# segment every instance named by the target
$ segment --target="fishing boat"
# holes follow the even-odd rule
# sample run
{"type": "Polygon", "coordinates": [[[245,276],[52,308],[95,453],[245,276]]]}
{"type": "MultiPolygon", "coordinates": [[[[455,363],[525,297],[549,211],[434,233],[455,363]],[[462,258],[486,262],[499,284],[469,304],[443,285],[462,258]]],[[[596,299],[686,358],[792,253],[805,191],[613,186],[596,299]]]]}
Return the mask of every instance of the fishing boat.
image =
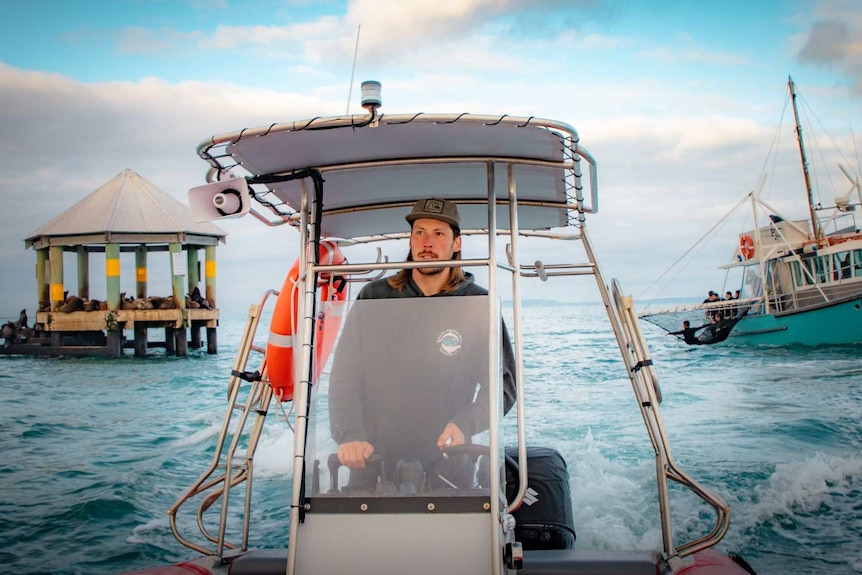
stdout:
{"type": "Polygon", "coordinates": [[[853,344],[862,342],[862,223],[856,215],[862,203],[862,188],[859,177],[839,163],[839,168],[852,184],[849,192],[836,198],[832,204],[816,202],[800,117],[796,87],[791,77],[787,79],[807,201],[808,219],[789,219],[760,197],[759,190],[750,193],[737,207],[750,204],[756,227],[738,235],[730,263],[719,267],[739,276],[738,298],[643,312],[638,316],[669,331],[679,328],[682,320],[703,324],[695,336],[685,338],[688,344],[711,344],[723,342],[742,346],[825,345],[853,344]]]}
{"type": "Polygon", "coordinates": [[[208,183],[190,190],[191,209],[201,220],[250,215],[266,225],[294,227],[300,255],[280,291],[270,290],[251,308],[229,383],[227,412],[209,465],[168,511],[174,536],[197,557],[139,573],[252,574],[409,573],[524,574],[753,574],[743,559],[714,549],[730,527],[728,504],[681,469],[672,457],[660,411],[660,387],[631,302],[615,280],[605,283],[587,228],[587,218],[599,210],[597,165],[572,126],[553,120],[502,115],[382,113],[379,83],[363,83],[363,115],[312,118],[209,137],[197,151],[211,166],[208,183]],[[524,380],[521,283],[553,285],[590,276],[607,310],[608,328],[621,355],[621,380],[630,383],[655,455],[659,541],[654,549],[578,550],[567,463],[557,450],[526,442],[531,418],[523,397],[543,393],[542,382],[524,380]],[[292,477],[286,481],[284,511],[290,539],[285,549],[249,549],[250,533],[262,519],[254,513],[252,491],[255,451],[268,413],[280,410],[294,429],[292,477]],[[356,300],[345,293],[392,270],[440,267],[470,269],[487,281],[487,294],[356,300]],[[477,240],[461,258],[390,261],[373,246],[412,235],[407,219],[417,205],[444,213],[455,203],[461,235],[477,240]],[[424,454],[392,461],[371,453],[359,482],[340,459],[333,431],[352,406],[376,417],[373,424],[424,454]],[[446,390],[453,379],[468,387],[470,399],[461,407],[472,410],[477,422],[464,441],[439,443],[429,462],[426,437],[413,437],[438,406],[431,397],[417,405],[403,399],[416,388],[432,381],[446,390]],[[670,495],[686,489],[702,500],[705,531],[683,541],[673,532],[670,495]],[[505,416],[503,356],[510,329],[514,357],[515,409],[505,416]],[[345,403],[343,381],[349,381],[395,408],[386,413],[375,412],[379,405],[361,407],[362,393],[345,403]],[[267,345],[255,343],[261,319],[275,299],[267,345]],[[522,241],[530,241],[530,254],[541,247],[550,259],[524,263],[522,241]],[[509,326],[503,321],[502,308],[512,311],[509,326]]]}

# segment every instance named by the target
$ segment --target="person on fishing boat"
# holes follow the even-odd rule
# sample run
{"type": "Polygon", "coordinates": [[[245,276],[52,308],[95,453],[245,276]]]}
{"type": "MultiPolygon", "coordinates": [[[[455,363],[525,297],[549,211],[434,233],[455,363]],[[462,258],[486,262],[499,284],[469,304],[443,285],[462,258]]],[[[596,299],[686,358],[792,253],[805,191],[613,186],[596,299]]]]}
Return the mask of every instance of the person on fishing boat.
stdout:
{"type": "Polygon", "coordinates": [[[709,326],[710,324],[702,325],[698,327],[691,327],[689,320],[683,320],[683,329],[675,332],[668,332],[667,335],[672,335],[677,336],[681,335],[684,342],[690,345],[697,345],[702,343],[696,336],[697,332],[709,326]]]}
{"type": "MultiPolygon", "coordinates": [[[[720,319],[729,319],[735,317],[737,314],[737,306],[733,305],[728,305],[721,311],[721,315],[720,319]]],[[[723,301],[732,301],[735,299],[731,291],[727,291],[723,301]]]]}
{"type": "MultiPolygon", "coordinates": [[[[481,379],[464,374],[463,381],[447,381],[442,385],[432,379],[438,375],[414,366],[416,373],[403,375],[409,386],[400,388],[399,393],[409,394],[406,405],[378,390],[376,384],[364,382],[355,372],[376,369],[351,349],[350,341],[336,349],[330,379],[329,403],[331,436],[338,444],[338,461],[353,471],[364,469],[369,458],[376,453],[387,458],[388,470],[393,471],[398,461],[388,461],[389,456],[404,457],[407,443],[420,453],[412,454],[424,467],[446,447],[470,443],[470,438],[488,428],[489,399],[487,385],[477,385],[477,381],[487,381],[487,364],[482,367],[481,379]],[[404,437],[392,429],[391,422],[380,422],[380,418],[408,418],[416,419],[405,424],[406,432],[428,436],[417,439],[404,437]],[[430,411],[437,411],[434,424],[430,411]],[[405,413],[411,408],[422,412],[405,413]]],[[[487,295],[488,291],[474,283],[473,275],[459,267],[425,267],[401,270],[396,275],[376,280],[363,287],[356,300],[375,300],[395,298],[428,298],[487,295]]],[[[411,226],[408,261],[461,260],[460,218],[456,205],[448,200],[430,198],[417,201],[406,218],[411,226]]],[[[514,352],[504,323],[502,329],[502,372],[504,413],[509,411],[515,402],[516,392],[514,352]]],[[[350,330],[350,315],[344,331],[350,330]]]]}

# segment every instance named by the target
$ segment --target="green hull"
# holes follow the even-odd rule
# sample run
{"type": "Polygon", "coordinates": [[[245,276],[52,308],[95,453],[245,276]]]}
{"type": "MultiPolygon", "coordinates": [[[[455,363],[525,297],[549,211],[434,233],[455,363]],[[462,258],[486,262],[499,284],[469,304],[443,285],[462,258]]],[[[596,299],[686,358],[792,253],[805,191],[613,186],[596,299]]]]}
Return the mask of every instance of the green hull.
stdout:
{"type": "Polygon", "coordinates": [[[729,345],[765,345],[769,346],[792,345],[832,345],[862,343],[862,297],[857,297],[850,300],[801,311],[775,314],[747,316],[737,323],[726,341],[729,345]]]}

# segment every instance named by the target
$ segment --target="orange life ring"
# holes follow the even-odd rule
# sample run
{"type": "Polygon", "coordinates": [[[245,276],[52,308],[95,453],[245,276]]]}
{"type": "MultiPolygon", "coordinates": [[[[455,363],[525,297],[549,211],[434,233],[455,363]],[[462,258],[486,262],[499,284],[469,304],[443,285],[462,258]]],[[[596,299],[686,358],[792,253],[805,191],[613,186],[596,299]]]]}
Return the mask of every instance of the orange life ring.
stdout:
{"type": "Polygon", "coordinates": [[[751,259],[754,255],[755,252],[753,239],[750,235],[746,234],[740,237],[739,246],[739,250],[744,259],[747,260],[751,259]]]}
{"type": "MultiPolygon", "coordinates": [[[[299,263],[299,257],[294,263],[287,275],[276,302],[270,326],[270,336],[267,344],[266,359],[268,377],[275,396],[280,401],[290,401],[293,397],[295,378],[293,339],[297,324],[299,263]]],[[[343,305],[347,297],[346,283],[343,279],[321,274],[317,281],[320,286],[314,337],[315,346],[314,367],[314,378],[317,379],[333,347],[342,316],[343,305]]],[[[321,241],[319,251],[319,263],[323,265],[337,265],[347,262],[341,251],[333,241],[321,241]]]]}

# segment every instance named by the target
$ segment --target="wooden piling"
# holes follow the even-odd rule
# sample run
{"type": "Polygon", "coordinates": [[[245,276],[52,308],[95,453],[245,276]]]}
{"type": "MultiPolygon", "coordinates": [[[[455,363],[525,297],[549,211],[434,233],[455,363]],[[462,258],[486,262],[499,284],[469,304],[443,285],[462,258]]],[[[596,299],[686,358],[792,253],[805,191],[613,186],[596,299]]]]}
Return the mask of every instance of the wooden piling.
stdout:
{"type": "Polygon", "coordinates": [[[217,308],[216,291],[216,255],[215,246],[205,246],[205,296],[210,305],[213,309],[217,308]]]}
{"type": "Polygon", "coordinates": [[[206,327],[207,335],[207,350],[208,354],[217,354],[218,343],[217,340],[217,331],[215,327],[206,327]]]}
{"type": "Polygon", "coordinates": [[[49,248],[50,270],[50,299],[51,309],[58,309],[64,302],[63,263],[63,249],[59,246],[52,246],[49,248]]]}
{"type": "Polygon", "coordinates": [[[190,327],[190,332],[191,340],[190,347],[193,349],[198,349],[202,347],[201,338],[201,325],[195,321],[190,327]]]}
{"type": "Polygon", "coordinates": [[[140,358],[146,356],[148,344],[148,331],[146,325],[137,322],[134,327],[134,356],[140,358]]]}
{"type": "Polygon", "coordinates": [[[76,295],[81,298],[88,299],[90,296],[89,291],[90,287],[89,282],[89,253],[85,246],[77,246],[76,249],[77,271],[77,286],[78,290],[76,295]]]}
{"type": "Polygon", "coordinates": [[[142,245],[135,248],[136,283],[136,298],[147,298],[147,282],[148,278],[147,269],[147,249],[145,245],[142,245]]]}
{"type": "Polygon", "coordinates": [[[176,342],[176,355],[179,357],[184,357],[188,356],[188,343],[187,330],[184,328],[180,328],[174,330],[176,342]]]}
{"type": "Polygon", "coordinates": [[[50,277],[48,249],[36,249],[37,260],[36,267],[37,289],[37,300],[38,304],[37,311],[50,306],[50,277]]]}
{"type": "Polygon", "coordinates": [[[113,310],[120,310],[120,305],[121,292],[120,283],[120,245],[116,243],[107,243],[105,246],[105,260],[107,299],[108,309],[113,310]]]}
{"type": "Polygon", "coordinates": [[[176,348],[175,341],[175,330],[173,326],[169,326],[164,328],[165,336],[165,347],[166,353],[170,354],[174,353],[176,348]]]}
{"type": "Polygon", "coordinates": [[[116,358],[121,357],[123,346],[122,347],[123,331],[119,325],[117,329],[111,329],[107,330],[107,342],[105,348],[109,357],[116,358]]]}

